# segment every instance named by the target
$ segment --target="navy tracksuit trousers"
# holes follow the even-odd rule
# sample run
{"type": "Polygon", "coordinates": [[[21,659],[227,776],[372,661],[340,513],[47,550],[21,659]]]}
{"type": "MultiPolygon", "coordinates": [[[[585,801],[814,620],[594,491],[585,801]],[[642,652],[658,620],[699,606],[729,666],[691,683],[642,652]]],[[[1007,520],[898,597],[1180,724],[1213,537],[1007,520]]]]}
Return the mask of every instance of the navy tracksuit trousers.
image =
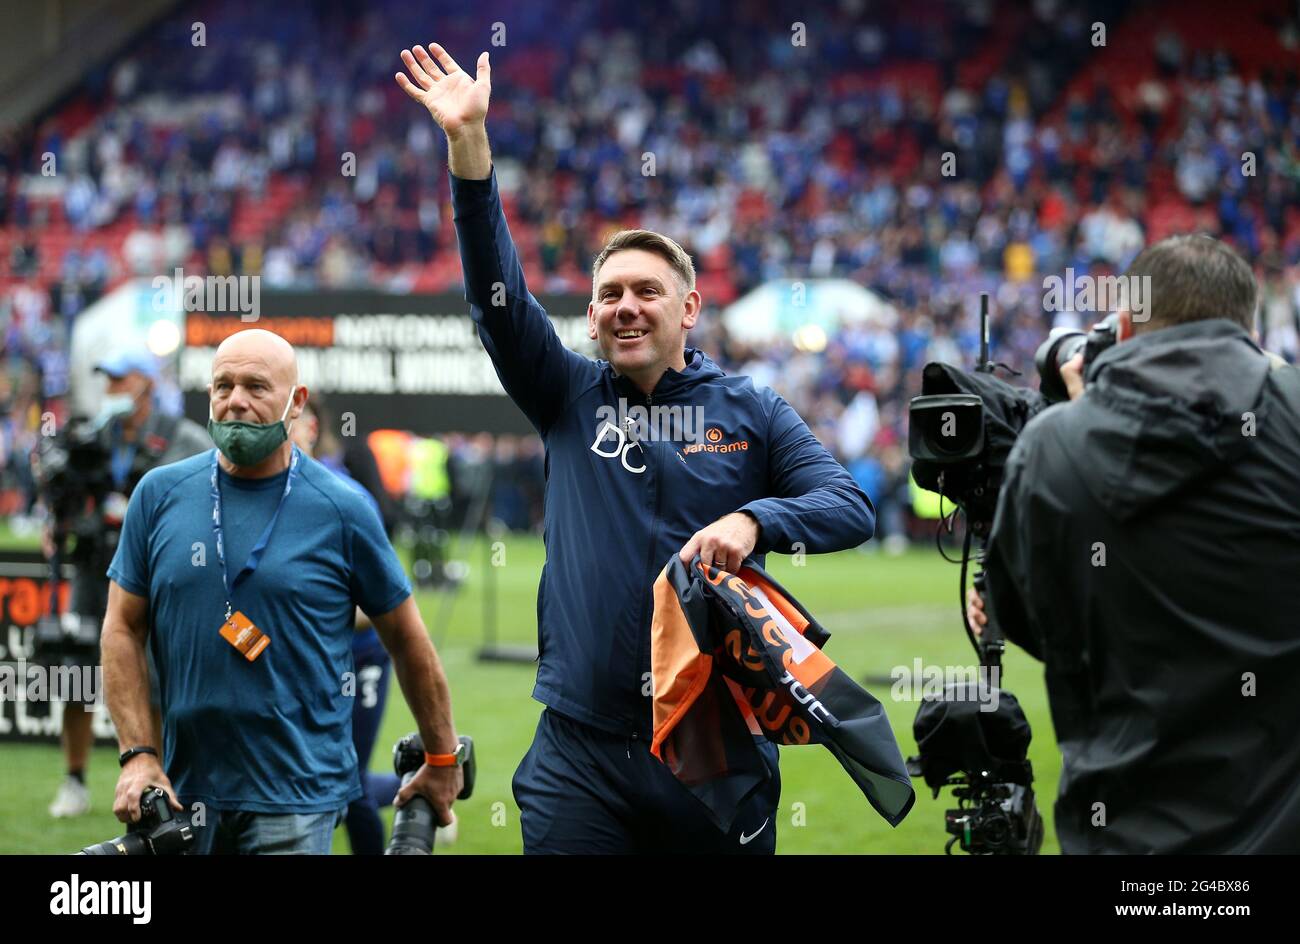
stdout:
{"type": "Polygon", "coordinates": [[[525,854],[681,853],[686,854],[771,854],[775,851],[780,782],[777,746],[761,737],[756,738],[773,777],[748,797],[728,834],[722,833],[709,818],[704,807],[650,751],[646,740],[613,734],[576,721],[547,708],[542,713],[532,744],[512,779],[513,795],[520,810],[525,854]]]}

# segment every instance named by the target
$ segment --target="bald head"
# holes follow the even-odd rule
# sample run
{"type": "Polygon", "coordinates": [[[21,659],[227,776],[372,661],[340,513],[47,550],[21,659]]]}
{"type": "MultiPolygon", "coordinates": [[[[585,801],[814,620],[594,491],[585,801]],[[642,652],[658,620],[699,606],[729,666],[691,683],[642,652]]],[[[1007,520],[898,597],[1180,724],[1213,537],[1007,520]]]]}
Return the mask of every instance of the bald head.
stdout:
{"type": "Polygon", "coordinates": [[[233,420],[260,423],[276,422],[284,415],[287,422],[298,416],[307,397],[306,390],[298,385],[298,370],[294,348],[280,336],[262,329],[247,329],[231,335],[218,347],[212,365],[212,381],[209,386],[213,419],[218,421],[233,420]]]}
{"type": "Polygon", "coordinates": [[[247,329],[229,336],[217,349],[213,363],[213,377],[224,363],[233,361],[248,364],[258,363],[264,370],[273,374],[289,386],[297,384],[297,372],[296,355],[292,345],[280,336],[263,329],[247,329]]]}

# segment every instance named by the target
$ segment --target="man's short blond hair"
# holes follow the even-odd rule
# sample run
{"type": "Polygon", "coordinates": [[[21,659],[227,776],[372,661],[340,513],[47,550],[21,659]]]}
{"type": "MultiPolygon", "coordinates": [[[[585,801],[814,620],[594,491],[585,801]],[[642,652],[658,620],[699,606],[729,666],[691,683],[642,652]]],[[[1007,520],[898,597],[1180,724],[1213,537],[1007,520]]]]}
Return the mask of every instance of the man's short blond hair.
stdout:
{"type": "Polygon", "coordinates": [[[683,295],[694,289],[696,278],[694,266],[688,253],[674,240],[664,235],[648,230],[635,229],[620,231],[614,234],[596,257],[593,264],[593,298],[595,293],[596,281],[600,269],[609,256],[616,252],[626,250],[642,250],[660,256],[670,265],[683,295]]]}

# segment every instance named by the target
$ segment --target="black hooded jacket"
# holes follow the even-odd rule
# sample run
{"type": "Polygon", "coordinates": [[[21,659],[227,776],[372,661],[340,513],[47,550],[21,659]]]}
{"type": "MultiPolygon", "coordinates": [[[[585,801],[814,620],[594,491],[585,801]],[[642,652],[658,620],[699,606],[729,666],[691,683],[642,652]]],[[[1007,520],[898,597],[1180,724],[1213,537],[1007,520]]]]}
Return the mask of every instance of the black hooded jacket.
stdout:
{"type": "Polygon", "coordinates": [[[1009,458],[986,562],[990,612],[1008,638],[1043,661],[1053,722],[1064,759],[1055,822],[1063,851],[1071,853],[1296,853],[1300,845],[1300,371],[1269,358],[1234,322],[1217,319],[1156,330],[1112,347],[1090,365],[1084,397],[1046,410],[1027,425],[1009,458]]]}

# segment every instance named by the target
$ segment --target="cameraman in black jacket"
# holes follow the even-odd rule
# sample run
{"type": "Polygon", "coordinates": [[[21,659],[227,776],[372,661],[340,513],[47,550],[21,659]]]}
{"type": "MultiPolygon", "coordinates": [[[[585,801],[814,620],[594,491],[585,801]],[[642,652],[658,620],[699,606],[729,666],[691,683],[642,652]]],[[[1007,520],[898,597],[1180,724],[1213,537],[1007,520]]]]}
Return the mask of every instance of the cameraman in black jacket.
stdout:
{"type": "MultiPolygon", "coordinates": [[[[1232,249],[1206,236],[1177,236],[1146,249],[1133,261],[1128,276],[1149,276],[1149,320],[1139,324],[1122,311],[1117,344],[1096,357],[1083,378],[1067,375],[1073,402],[1046,410],[1028,424],[1009,457],[986,560],[989,613],[1008,637],[1044,663],[1051,713],[1064,760],[1055,820],[1062,850],[1068,853],[1300,853],[1300,753],[1295,742],[1300,700],[1300,371],[1261,350],[1252,339],[1257,289],[1248,265],[1232,249]]],[[[982,601],[971,593],[967,612],[976,626],[986,622],[982,601]]]]}

